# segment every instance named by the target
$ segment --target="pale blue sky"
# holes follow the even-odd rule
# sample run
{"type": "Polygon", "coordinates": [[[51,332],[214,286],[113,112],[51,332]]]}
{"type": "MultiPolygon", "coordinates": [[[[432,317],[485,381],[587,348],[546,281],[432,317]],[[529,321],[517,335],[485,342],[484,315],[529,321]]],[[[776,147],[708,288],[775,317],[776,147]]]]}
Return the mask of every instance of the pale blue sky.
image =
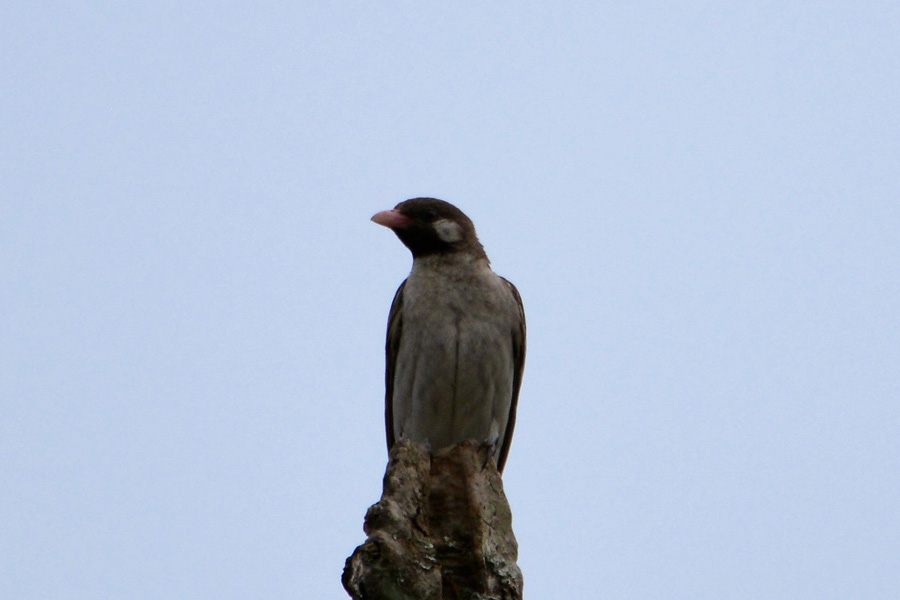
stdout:
{"type": "Polygon", "coordinates": [[[715,599],[892,599],[900,597],[900,7],[896,2],[693,3],[273,3],[28,3],[0,8],[0,598],[17,600],[345,598],[339,579],[344,560],[361,541],[364,510],[378,499],[386,457],[383,426],[383,339],[388,306],[411,261],[405,247],[368,218],[406,198],[429,194],[455,203],[472,217],[497,271],[518,284],[529,320],[529,353],[515,436],[505,476],[528,598],[715,599]]]}

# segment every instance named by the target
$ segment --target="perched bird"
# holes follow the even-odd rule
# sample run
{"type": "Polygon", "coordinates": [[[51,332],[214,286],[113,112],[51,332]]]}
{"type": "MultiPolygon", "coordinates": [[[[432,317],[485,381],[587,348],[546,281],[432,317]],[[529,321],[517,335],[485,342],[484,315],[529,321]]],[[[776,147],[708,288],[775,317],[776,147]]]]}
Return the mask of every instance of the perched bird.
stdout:
{"type": "Polygon", "coordinates": [[[400,437],[428,443],[434,451],[467,440],[488,444],[501,472],[504,467],[511,442],[525,358],[525,318],[521,298],[513,284],[493,272],[486,254],[477,237],[472,221],[454,205],[434,198],[414,198],[371,217],[375,223],[391,228],[413,255],[412,271],[396,292],[389,314],[386,349],[386,423],[388,451],[400,437]]]}

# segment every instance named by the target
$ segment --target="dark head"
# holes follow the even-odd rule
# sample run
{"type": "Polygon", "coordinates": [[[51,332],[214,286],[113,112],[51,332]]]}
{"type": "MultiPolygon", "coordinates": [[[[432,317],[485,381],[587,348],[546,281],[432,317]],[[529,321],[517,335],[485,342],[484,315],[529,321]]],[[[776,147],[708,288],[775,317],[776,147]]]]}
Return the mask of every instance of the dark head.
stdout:
{"type": "Polygon", "coordinates": [[[438,254],[470,253],[477,258],[486,258],[483,248],[478,240],[473,223],[463,212],[448,202],[431,198],[415,198],[400,203],[393,209],[380,212],[372,217],[372,221],[391,229],[410,250],[414,258],[438,254]]]}

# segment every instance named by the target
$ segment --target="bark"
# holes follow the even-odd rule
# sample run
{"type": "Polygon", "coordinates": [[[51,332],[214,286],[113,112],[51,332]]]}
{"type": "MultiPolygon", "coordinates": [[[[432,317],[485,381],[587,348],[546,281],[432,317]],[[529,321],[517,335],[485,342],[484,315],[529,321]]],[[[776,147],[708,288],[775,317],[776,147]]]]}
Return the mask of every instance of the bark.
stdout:
{"type": "Polygon", "coordinates": [[[511,513],[502,488],[502,481],[487,448],[463,443],[432,456],[422,445],[402,440],[393,446],[385,476],[382,499],[366,512],[364,530],[369,538],[347,559],[342,579],[345,589],[356,600],[521,600],[523,583],[517,563],[517,545],[511,526],[511,513]]]}

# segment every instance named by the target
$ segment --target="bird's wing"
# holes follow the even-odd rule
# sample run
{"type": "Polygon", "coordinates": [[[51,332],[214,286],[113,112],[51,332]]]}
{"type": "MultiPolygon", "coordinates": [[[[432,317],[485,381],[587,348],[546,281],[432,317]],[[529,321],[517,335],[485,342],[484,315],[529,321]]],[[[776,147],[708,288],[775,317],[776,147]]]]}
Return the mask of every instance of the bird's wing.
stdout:
{"type": "Polygon", "coordinates": [[[385,384],[386,388],[385,403],[385,415],[386,435],[388,451],[392,448],[396,440],[393,422],[393,397],[394,377],[397,357],[399,349],[402,329],[402,317],[403,291],[406,284],[405,279],[396,292],[390,309],[388,322],[386,346],[386,367],[385,384]]]}
{"type": "Polygon", "coordinates": [[[522,380],[526,350],[526,324],[523,304],[520,296],[515,286],[506,279],[502,278],[510,290],[516,302],[518,313],[516,324],[511,333],[513,354],[513,384],[509,415],[502,445],[499,452],[497,461],[498,471],[502,472],[506,461],[512,439],[516,416],[517,402],[522,380]]]}

